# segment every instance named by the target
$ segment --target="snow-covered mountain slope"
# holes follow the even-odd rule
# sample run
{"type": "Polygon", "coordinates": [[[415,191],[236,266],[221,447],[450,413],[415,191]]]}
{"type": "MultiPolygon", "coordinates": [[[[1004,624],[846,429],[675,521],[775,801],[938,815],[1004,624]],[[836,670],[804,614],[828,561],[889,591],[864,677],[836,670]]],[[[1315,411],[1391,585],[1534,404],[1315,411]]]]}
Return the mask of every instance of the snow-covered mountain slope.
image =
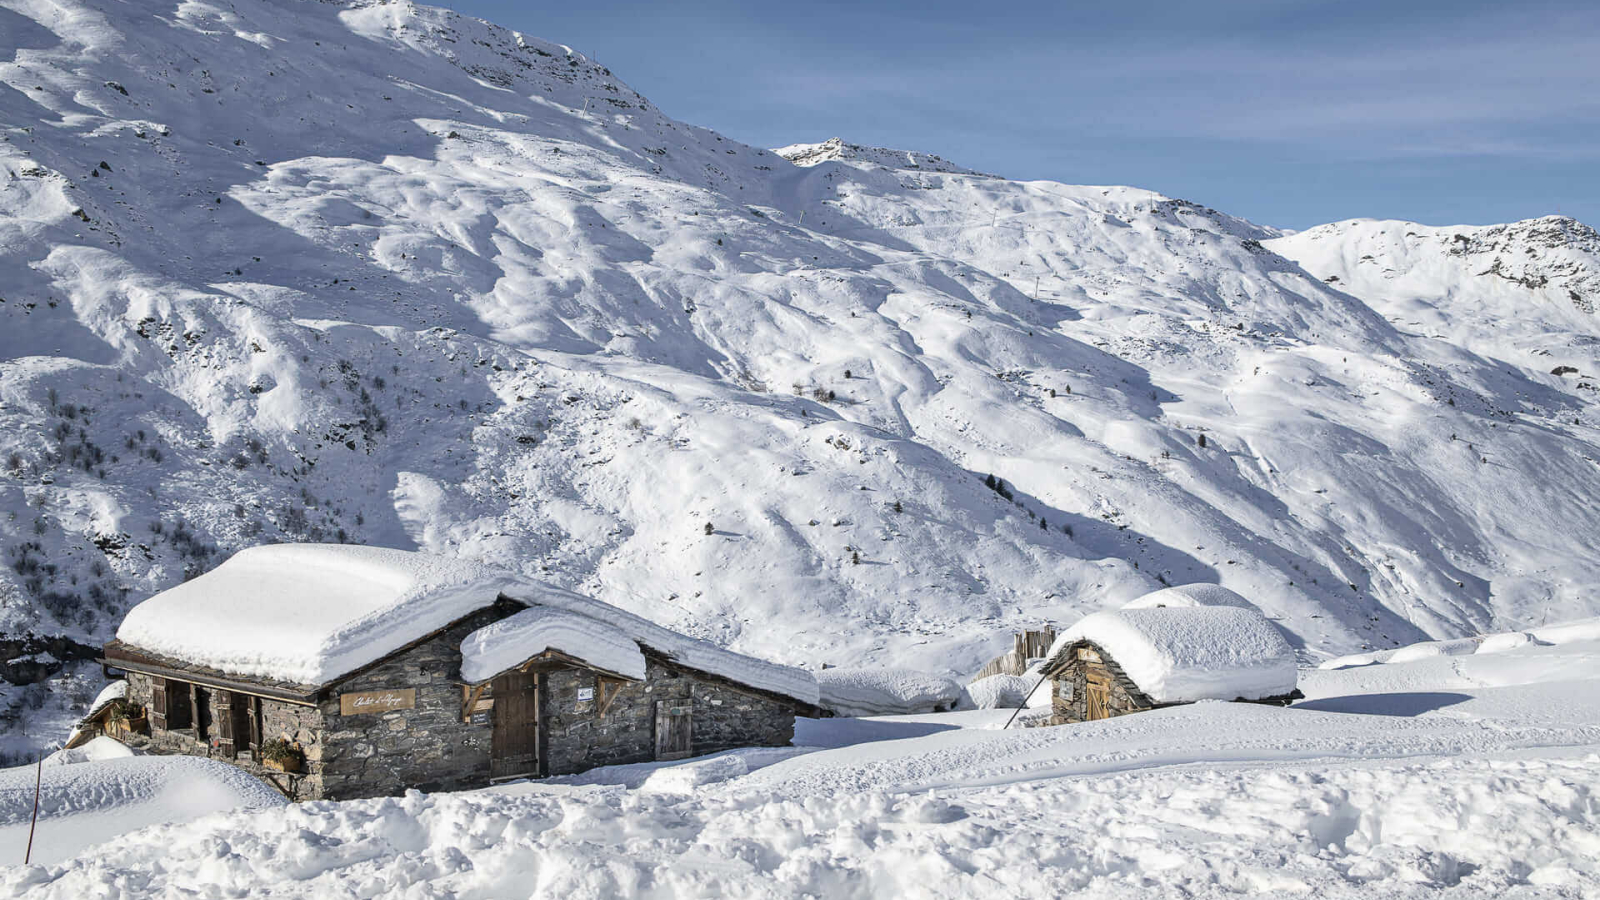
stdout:
{"type": "MultiPolygon", "coordinates": [[[[1390,322],[1383,296],[1289,261],[1281,232],[1138,189],[1007,181],[913,154],[826,144],[766,152],[669,118],[599,65],[563,47],[411,2],[0,0],[0,273],[0,546],[0,633],[104,639],[128,605],[263,540],[343,540],[444,551],[503,563],[742,651],[793,664],[895,663],[962,674],[1002,647],[1010,629],[1073,619],[1169,582],[1220,581],[1260,603],[1309,657],[1590,615],[1599,434],[1591,390],[1478,343],[1390,322]]],[[[1593,271],[1594,254],[1577,225],[1534,255],[1593,271]]],[[[34,702],[10,690],[13,723],[34,702]]]]}
{"type": "Polygon", "coordinates": [[[1600,233],[1570,218],[1552,216],[1504,225],[1433,227],[1410,222],[1359,220],[1333,223],[1271,241],[1268,248],[1296,261],[1330,285],[1357,295],[1403,330],[1445,340],[1508,363],[1544,371],[1565,367],[1567,374],[1594,380],[1600,348],[1600,233]]]}

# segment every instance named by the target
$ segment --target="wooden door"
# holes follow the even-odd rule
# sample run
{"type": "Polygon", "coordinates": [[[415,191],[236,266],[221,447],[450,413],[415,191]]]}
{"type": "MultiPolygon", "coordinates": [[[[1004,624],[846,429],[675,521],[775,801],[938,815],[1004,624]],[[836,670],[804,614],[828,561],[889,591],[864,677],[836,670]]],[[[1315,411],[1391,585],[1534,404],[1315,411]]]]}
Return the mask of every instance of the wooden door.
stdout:
{"type": "Polygon", "coordinates": [[[539,773],[538,745],[539,712],[537,675],[512,670],[496,678],[491,682],[493,731],[491,749],[491,779],[504,779],[520,777],[537,777],[539,773]]]}
{"type": "Polygon", "coordinates": [[[151,678],[152,693],[149,713],[149,717],[152,733],[168,730],[169,691],[166,679],[156,676],[151,678]]]}
{"type": "Polygon", "coordinates": [[[1103,677],[1090,674],[1086,680],[1086,721],[1109,718],[1110,683],[1103,677]]]}
{"type": "Polygon", "coordinates": [[[692,754],[692,708],[689,700],[677,701],[657,701],[655,725],[656,749],[655,759],[660,760],[670,760],[686,758],[692,754]]]}

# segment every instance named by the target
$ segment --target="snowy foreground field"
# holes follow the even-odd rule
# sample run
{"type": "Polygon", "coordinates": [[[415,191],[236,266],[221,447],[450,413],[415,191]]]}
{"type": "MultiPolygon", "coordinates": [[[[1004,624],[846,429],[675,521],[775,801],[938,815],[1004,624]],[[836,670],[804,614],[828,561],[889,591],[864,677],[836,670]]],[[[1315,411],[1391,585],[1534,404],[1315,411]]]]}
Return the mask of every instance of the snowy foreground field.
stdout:
{"type": "MultiPolygon", "coordinates": [[[[131,832],[66,861],[0,872],[0,895],[72,898],[112,896],[499,897],[666,897],[1141,896],[1582,897],[1600,894],[1600,640],[1301,672],[1307,699],[1291,708],[1204,703],[1076,726],[999,730],[1009,712],[996,710],[874,719],[802,720],[797,749],[748,751],[674,764],[628,766],[486,791],[239,810],[131,832]]],[[[4,852],[20,857],[16,812],[13,770],[4,783],[4,852]]],[[[59,771],[142,761],[116,760],[57,767],[59,771]]]]}

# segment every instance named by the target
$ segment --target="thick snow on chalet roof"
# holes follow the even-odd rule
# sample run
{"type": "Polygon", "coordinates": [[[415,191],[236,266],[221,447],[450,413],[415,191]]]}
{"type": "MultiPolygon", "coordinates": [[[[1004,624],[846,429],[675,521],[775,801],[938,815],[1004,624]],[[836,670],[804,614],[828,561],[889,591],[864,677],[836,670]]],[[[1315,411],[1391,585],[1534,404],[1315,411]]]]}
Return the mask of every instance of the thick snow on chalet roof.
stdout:
{"type": "Polygon", "coordinates": [[[505,597],[530,607],[565,611],[564,627],[533,627],[538,618],[530,615],[498,629],[476,632],[474,666],[522,654],[507,667],[551,648],[582,660],[600,650],[589,638],[619,634],[691,668],[816,705],[819,689],[809,672],[747,657],[677,633],[605,603],[530,580],[495,566],[425,553],[353,545],[279,544],[244,549],[207,574],[147,599],[130,610],[116,635],[125,644],[172,660],[245,677],[304,685],[326,685],[505,597]],[[575,617],[595,620],[592,626],[573,625],[575,617]],[[552,633],[562,646],[548,646],[552,633]]]}
{"type": "Polygon", "coordinates": [[[1240,594],[1216,584],[1196,583],[1169,587],[1140,596],[1124,605],[1123,609],[1198,607],[1227,606],[1254,609],[1254,605],[1240,594]]]}
{"type": "Polygon", "coordinates": [[[599,670],[639,681],[646,678],[646,661],[637,642],[619,629],[596,618],[542,606],[533,606],[470,633],[461,643],[462,658],[461,673],[464,681],[477,684],[508,670],[547,650],[556,650],[599,670]]]}
{"type": "Polygon", "coordinates": [[[1158,704],[1209,700],[1256,700],[1287,695],[1297,687],[1296,661],[1292,649],[1276,628],[1256,610],[1231,606],[1189,606],[1115,610],[1090,614],[1057,638],[1047,655],[1046,669],[1067,661],[1067,654],[1078,641],[1090,641],[1111,656],[1138,688],[1158,704]]]}

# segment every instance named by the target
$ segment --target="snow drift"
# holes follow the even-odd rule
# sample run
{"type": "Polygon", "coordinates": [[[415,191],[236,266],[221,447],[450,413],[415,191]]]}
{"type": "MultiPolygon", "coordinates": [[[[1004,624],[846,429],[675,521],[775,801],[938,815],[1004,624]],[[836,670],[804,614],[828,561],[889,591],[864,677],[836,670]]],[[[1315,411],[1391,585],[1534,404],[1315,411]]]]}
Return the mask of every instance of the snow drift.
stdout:
{"type": "Polygon", "coordinates": [[[958,682],[942,676],[908,669],[888,667],[852,668],[827,668],[816,673],[821,706],[843,716],[899,715],[953,710],[972,703],[966,691],[958,682]]]}
{"type": "MultiPolygon", "coordinates": [[[[43,768],[38,827],[34,842],[34,863],[48,864],[73,857],[82,849],[124,833],[164,822],[186,822],[214,812],[238,809],[264,809],[283,805],[288,801],[261,781],[238,768],[219,761],[179,756],[96,758],[88,749],[92,744],[67,753],[80,760],[43,768]]],[[[35,787],[35,772],[31,766],[0,770],[0,845],[16,855],[5,862],[21,863],[21,849],[26,845],[35,787]]]]}

